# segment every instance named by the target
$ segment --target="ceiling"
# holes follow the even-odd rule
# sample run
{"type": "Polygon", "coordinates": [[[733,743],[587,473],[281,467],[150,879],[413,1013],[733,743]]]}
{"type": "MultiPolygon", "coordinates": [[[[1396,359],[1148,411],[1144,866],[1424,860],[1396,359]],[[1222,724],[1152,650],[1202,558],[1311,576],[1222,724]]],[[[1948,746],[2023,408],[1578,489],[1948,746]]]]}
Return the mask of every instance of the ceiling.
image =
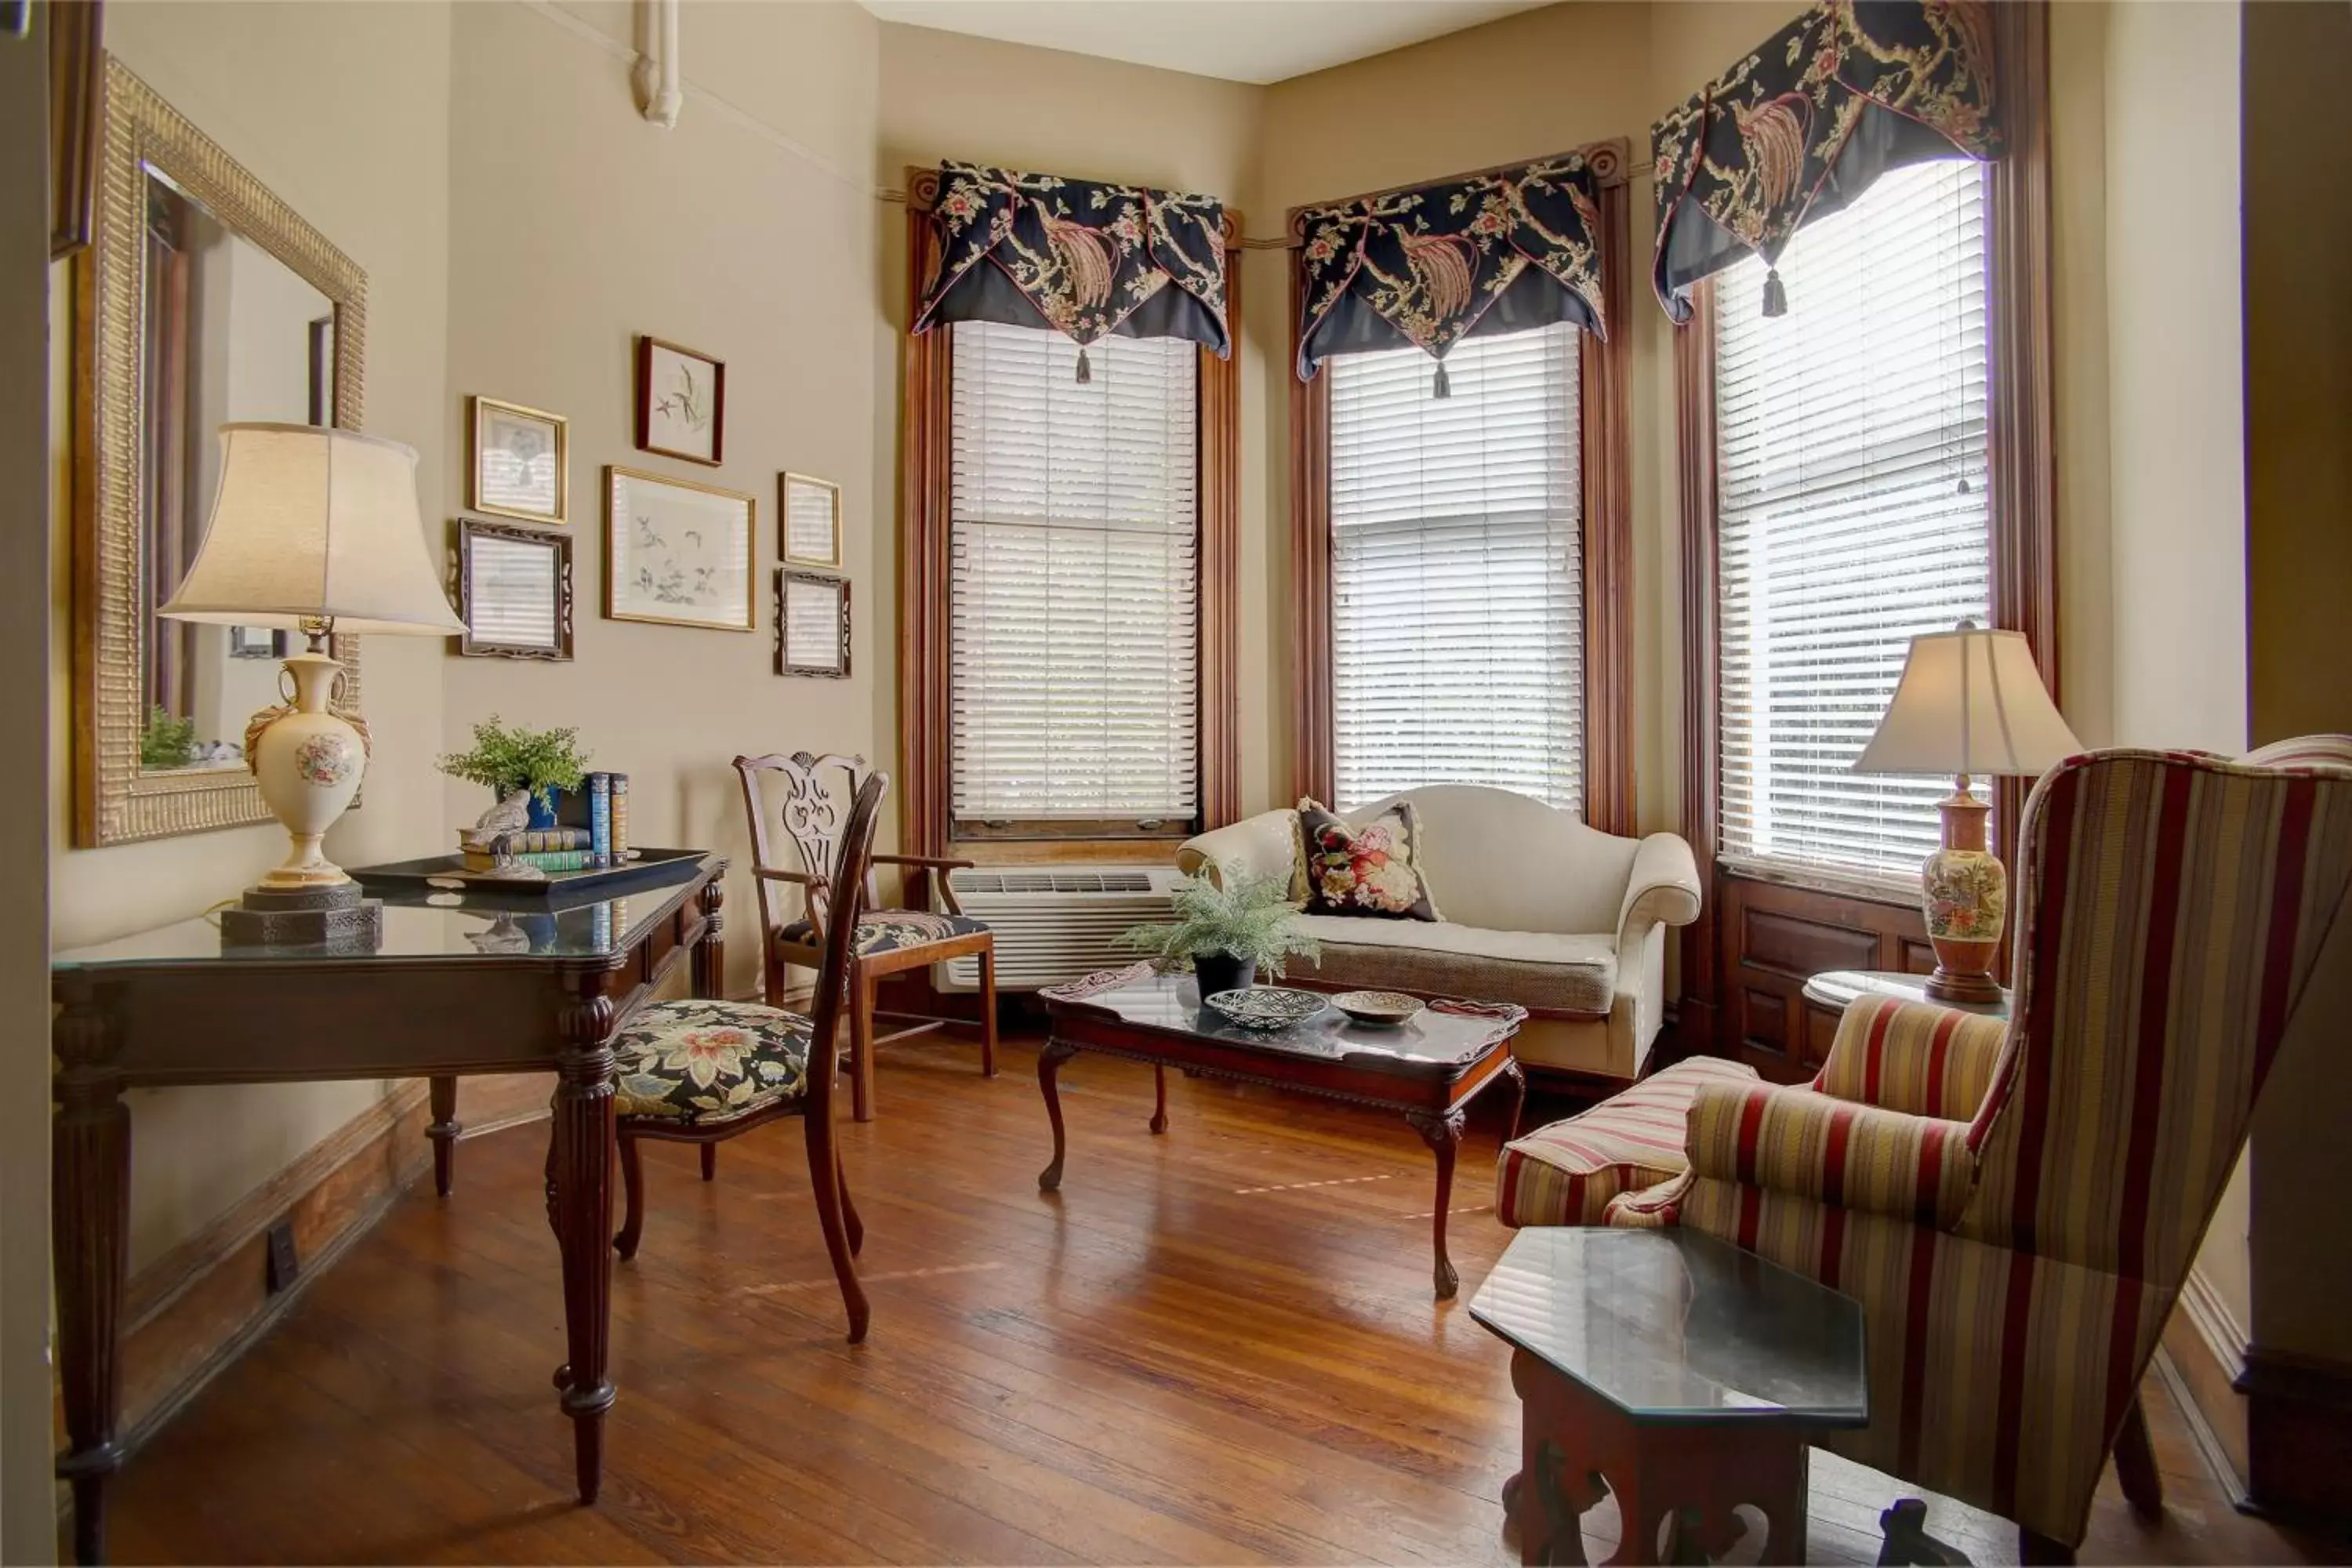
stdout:
{"type": "Polygon", "coordinates": [[[867,11],[885,20],[1249,83],[1268,84],[1433,38],[1545,5],[1550,0],[860,0],[867,11]]]}

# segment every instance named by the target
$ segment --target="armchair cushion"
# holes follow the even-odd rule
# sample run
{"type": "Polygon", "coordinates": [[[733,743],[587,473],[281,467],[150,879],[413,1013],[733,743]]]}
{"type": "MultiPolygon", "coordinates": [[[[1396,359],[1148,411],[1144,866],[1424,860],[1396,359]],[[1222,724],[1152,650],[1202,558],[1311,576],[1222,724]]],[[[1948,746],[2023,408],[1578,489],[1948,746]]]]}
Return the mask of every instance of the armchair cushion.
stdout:
{"type": "Polygon", "coordinates": [[[1828,1206],[1907,1219],[1926,1227],[1945,1231],[1957,1225],[1975,1184],[1977,1167],[1967,1123],[1853,1104],[1801,1088],[1703,1084],[1690,1103],[1685,1146],[1693,1179],[1699,1183],[1718,1181],[1808,1198],[1828,1206]]]}
{"type": "Polygon", "coordinates": [[[731,1120],[805,1094],[812,1025],[805,1016],[755,1004],[694,999],[646,1005],[615,1037],[615,1114],[695,1125],[731,1120]]]}
{"type": "Polygon", "coordinates": [[[1497,1162],[1496,1215],[1507,1226],[1602,1224],[1614,1199],[1664,1184],[1685,1171],[1685,1121],[1690,1104],[1705,1085],[1746,1089],[1758,1081],[1753,1068],[1720,1058],[1701,1056],[1670,1067],[1586,1111],[1506,1144],[1497,1162]]]}
{"type": "MultiPolygon", "coordinates": [[[[991,928],[984,922],[966,916],[910,910],[868,910],[857,925],[853,945],[855,955],[863,956],[919,947],[962,937],[987,933],[991,928]]],[[[814,927],[804,918],[777,929],[776,939],[782,945],[811,949],[818,944],[814,927]]]]}
{"type": "Polygon", "coordinates": [[[1811,1085],[1814,1089],[1838,1100],[1914,1115],[1968,1121],[1975,1116],[1991,1089],[2009,1033],[2002,1019],[1875,994],[1857,999],[1843,1011],[1827,1059],[1811,1085]]]}
{"type": "Polygon", "coordinates": [[[1303,867],[1307,886],[1306,910],[1310,915],[1433,921],[1441,920],[1423,878],[1418,816],[1411,801],[1399,801],[1366,823],[1352,824],[1306,798],[1298,803],[1299,864],[1303,867]]]}

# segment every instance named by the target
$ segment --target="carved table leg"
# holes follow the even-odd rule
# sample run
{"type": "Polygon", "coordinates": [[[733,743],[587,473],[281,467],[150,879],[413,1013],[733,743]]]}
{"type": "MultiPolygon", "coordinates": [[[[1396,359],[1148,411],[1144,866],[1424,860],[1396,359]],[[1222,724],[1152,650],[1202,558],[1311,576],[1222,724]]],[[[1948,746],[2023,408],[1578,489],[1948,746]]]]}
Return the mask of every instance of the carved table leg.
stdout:
{"type": "Polygon", "coordinates": [[[1406,1119],[1436,1155],[1437,1173],[1433,1229],[1434,1262],[1433,1274],[1435,1297],[1443,1300],[1455,1296],[1459,1279],[1448,1256],[1446,1243],[1447,1224],[1456,1152],[1465,1128],[1465,1112],[1458,1108],[1441,1113],[1410,1111],[1406,1119]]]}
{"type": "Polygon", "coordinates": [[[1516,1058],[1507,1058],[1501,1070],[1512,1088],[1512,1105],[1505,1133],[1506,1142],[1518,1137],[1527,1097],[1527,1082],[1523,1068],[1516,1058]]]}
{"type": "Polygon", "coordinates": [[[1167,1091],[1164,1065],[1154,1064],[1155,1086],[1155,1111],[1150,1122],[1150,1131],[1155,1134],[1163,1134],[1168,1127],[1167,1106],[1167,1091]]]}
{"type": "Polygon", "coordinates": [[[107,1557],[109,1493],[111,1478],[124,1457],[116,1436],[121,1400],[121,1315],[127,1275],[130,1116],[120,1099],[121,1082],[108,1062],[112,1049],[104,1018],[87,1005],[68,1005],[52,1032],[58,1058],[53,1142],[52,1229],[62,1393],[69,1447],[56,1473],[72,1485],[74,1555],[82,1564],[102,1563],[107,1557]]]}
{"type": "Polygon", "coordinates": [[[551,1135],[549,1205],[562,1255],[568,1360],[557,1374],[561,1408],[573,1419],[578,1493],[583,1505],[595,1502],[601,1483],[604,1419],[616,1394],[606,1375],[612,1274],[612,1173],[614,1056],[607,1043],[614,1013],[610,999],[594,994],[579,999],[565,1020],[566,1047],[560,1055],[551,1135]]]}
{"type": "Polygon", "coordinates": [[[436,1194],[446,1198],[452,1193],[454,1168],[454,1145],[462,1129],[457,1118],[457,1079],[449,1075],[429,1079],[431,1120],[426,1130],[433,1150],[436,1194]]]}
{"type": "Polygon", "coordinates": [[[724,879],[713,877],[698,894],[698,906],[706,922],[703,932],[690,957],[692,992],[698,998],[719,1000],[725,998],[724,955],[724,919],[722,911],[725,897],[724,879]]]}
{"type": "Polygon", "coordinates": [[[1060,1067],[1076,1054],[1076,1047],[1050,1038],[1037,1058],[1039,1081],[1053,1133],[1053,1156],[1038,1179],[1040,1191],[1055,1191],[1060,1184],[1066,1154],[1066,1134],[1056,1080],[1060,1067]]]}

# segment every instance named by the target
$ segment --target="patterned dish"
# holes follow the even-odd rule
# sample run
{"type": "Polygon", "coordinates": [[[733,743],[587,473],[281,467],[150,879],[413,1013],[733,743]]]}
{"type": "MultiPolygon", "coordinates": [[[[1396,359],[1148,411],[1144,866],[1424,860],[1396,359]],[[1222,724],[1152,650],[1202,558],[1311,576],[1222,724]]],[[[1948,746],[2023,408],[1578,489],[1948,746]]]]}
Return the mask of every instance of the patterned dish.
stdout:
{"type": "Polygon", "coordinates": [[[1423,1004],[1417,998],[1395,992],[1365,990],[1345,993],[1330,998],[1331,1004],[1358,1024],[1377,1026],[1400,1026],[1409,1022],[1423,1010],[1423,1004]]]}
{"type": "Polygon", "coordinates": [[[1255,986],[1211,994],[1203,1004],[1245,1029],[1272,1032],[1301,1023],[1324,1010],[1325,997],[1316,994],[1280,987],[1255,986]]]}

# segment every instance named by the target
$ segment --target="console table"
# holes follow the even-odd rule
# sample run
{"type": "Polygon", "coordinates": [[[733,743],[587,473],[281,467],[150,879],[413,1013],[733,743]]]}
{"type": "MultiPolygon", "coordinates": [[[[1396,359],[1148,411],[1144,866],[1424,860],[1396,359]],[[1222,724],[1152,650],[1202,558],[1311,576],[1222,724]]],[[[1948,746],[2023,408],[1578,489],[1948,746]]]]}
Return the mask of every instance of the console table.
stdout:
{"type": "MultiPolygon", "coordinates": [[[[677,877],[567,906],[520,910],[447,894],[387,899],[380,949],[365,955],[273,949],[223,952],[217,924],[203,917],[54,956],[53,1240],[62,1390],[70,1446],[57,1472],[73,1487],[75,1553],[83,1563],[105,1559],[109,1482],[128,1452],[119,1433],[121,1315],[127,1274],[131,1117],[121,1097],[131,1087],[410,1078],[442,1080],[463,1075],[547,1070],[556,1074],[547,1178],[549,1218],[561,1251],[568,1354],[555,1374],[561,1410],[572,1420],[580,1500],[593,1503],[601,1483],[603,1421],[615,1396],[606,1373],[611,1281],[614,1035],[681,962],[688,962],[696,994],[722,995],[722,857],[681,861],[677,877]]],[[[442,1170],[453,1125],[445,1112],[435,1132],[442,1170]]]]}

